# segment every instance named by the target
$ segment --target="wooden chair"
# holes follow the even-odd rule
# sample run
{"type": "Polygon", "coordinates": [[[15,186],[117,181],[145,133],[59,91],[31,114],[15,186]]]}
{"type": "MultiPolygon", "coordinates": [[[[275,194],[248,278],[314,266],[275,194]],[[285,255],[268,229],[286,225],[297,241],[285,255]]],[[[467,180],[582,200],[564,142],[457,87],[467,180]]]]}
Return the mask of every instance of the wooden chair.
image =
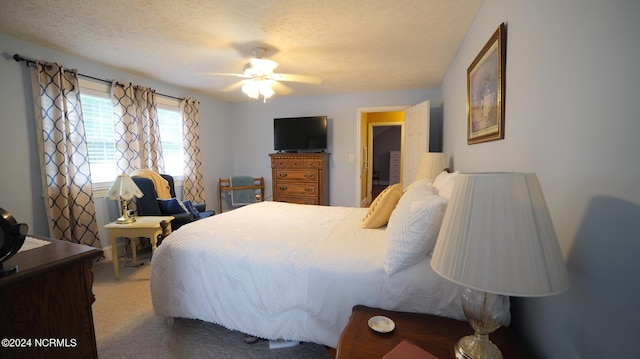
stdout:
{"type": "Polygon", "coordinates": [[[231,186],[231,178],[219,178],[219,209],[222,214],[222,205],[223,191],[245,190],[250,189],[259,189],[261,194],[256,194],[256,202],[260,202],[264,200],[264,190],[265,190],[263,177],[255,177],[253,185],[245,186],[231,186]]]}

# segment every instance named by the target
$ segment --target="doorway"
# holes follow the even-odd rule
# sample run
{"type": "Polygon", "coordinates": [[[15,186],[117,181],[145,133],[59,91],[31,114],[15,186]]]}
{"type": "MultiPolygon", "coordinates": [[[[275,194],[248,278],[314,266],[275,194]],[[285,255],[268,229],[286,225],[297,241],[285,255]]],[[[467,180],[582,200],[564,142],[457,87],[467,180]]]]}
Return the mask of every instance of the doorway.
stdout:
{"type": "Polygon", "coordinates": [[[370,130],[371,174],[372,179],[370,196],[372,201],[388,186],[400,182],[401,162],[402,124],[376,123],[369,123],[370,130]]]}
{"type": "Polygon", "coordinates": [[[369,143],[369,139],[374,137],[368,133],[373,131],[373,122],[381,125],[401,125],[400,156],[400,181],[405,188],[415,178],[422,154],[429,151],[430,147],[430,104],[428,100],[412,106],[398,106],[363,108],[357,108],[357,125],[356,148],[361,149],[357,152],[356,173],[356,205],[360,207],[367,207],[371,202],[373,173],[371,165],[373,161],[371,149],[373,145],[369,143]],[[392,113],[397,113],[399,117],[391,121],[386,117],[375,120],[368,119],[378,116],[388,116],[392,113]],[[396,123],[384,124],[385,121],[396,123]]]}
{"type": "Polygon", "coordinates": [[[396,183],[401,181],[404,116],[405,105],[401,107],[392,107],[365,109],[359,109],[360,132],[358,137],[361,148],[358,170],[358,194],[357,203],[362,207],[368,206],[378,194],[392,182],[396,183]],[[391,169],[391,156],[395,157],[395,167],[391,169]]]}

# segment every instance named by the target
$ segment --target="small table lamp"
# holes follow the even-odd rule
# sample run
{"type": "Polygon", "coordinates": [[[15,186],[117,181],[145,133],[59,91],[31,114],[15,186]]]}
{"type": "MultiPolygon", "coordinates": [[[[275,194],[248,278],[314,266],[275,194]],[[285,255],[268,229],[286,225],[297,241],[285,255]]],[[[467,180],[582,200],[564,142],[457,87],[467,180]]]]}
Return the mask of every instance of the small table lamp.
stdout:
{"type": "Polygon", "coordinates": [[[416,180],[425,178],[433,180],[447,167],[446,159],[444,153],[438,152],[427,152],[423,153],[420,164],[416,173],[416,180]]]}
{"type": "Polygon", "coordinates": [[[139,198],[143,196],[143,194],[132,179],[127,174],[123,173],[117,177],[106,194],[105,198],[109,198],[115,200],[120,200],[122,213],[122,216],[116,220],[116,223],[121,224],[128,224],[136,221],[135,217],[130,217],[128,209],[128,201],[135,197],[139,198]]]}
{"type": "Polygon", "coordinates": [[[463,291],[462,300],[463,309],[468,320],[475,331],[474,335],[461,338],[455,347],[456,358],[502,358],[500,350],[489,340],[488,335],[502,325],[508,324],[510,320],[508,296],[546,296],[564,291],[569,285],[568,275],[553,225],[536,174],[512,173],[458,174],[431,260],[431,267],[440,275],[467,288],[463,291]]]}

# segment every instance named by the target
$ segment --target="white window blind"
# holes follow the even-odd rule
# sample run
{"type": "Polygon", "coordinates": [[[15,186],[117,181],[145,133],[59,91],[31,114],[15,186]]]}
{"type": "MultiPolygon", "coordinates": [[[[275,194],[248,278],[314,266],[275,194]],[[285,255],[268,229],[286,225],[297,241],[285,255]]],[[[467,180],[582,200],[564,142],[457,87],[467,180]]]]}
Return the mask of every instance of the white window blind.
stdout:
{"type": "Polygon", "coordinates": [[[108,98],[99,97],[85,94],[81,94],[81,100],[90,165],[92,181],[93,183],[112,182],[117,176],[114,127],[112,118],[113,110],[111,102],[108,98]]]}
{"type": "Polygon", "coordinates": [[[175,177],[183,178],[183,150],[182,121],[179,109],[175,109],[171,110],[158,107],[158,116],[164,161],[165,165],[165,172],[175,177]]]}

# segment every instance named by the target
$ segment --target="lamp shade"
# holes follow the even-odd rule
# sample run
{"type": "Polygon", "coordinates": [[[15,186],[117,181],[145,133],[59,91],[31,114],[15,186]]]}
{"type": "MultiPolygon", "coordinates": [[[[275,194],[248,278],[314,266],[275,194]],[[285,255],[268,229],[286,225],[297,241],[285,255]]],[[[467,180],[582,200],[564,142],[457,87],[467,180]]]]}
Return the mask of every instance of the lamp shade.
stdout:
{"type": "Polygon", "coordinates": [[[416,173],[416,180],[425,178],[433,180],[434,179],[447,167],[446,159],[444,153],[438,152],[427,152],[423,153],[420,164],[416,173]]]}
{"type": "Polygon", "coordinates": [[[135,197],[139,198],[143,196],[143,194],[132,179],[127,175],[123,173],[116,178],[111,186],[108,191],[105,197],[114,200],[118,200],[120,199],[129,200],[135,197]]]}
{"type": "Polygon", "coordinates": [[[531,173],[487,173],[461,174],[457,176],[452,195],[447,208],[431,261],[432,268],[443,277],[467,287],[490,293],[514,296],[542,296],[561,292],[569,286],[568,276],[554,228],[536,175],[531,173]]]}

